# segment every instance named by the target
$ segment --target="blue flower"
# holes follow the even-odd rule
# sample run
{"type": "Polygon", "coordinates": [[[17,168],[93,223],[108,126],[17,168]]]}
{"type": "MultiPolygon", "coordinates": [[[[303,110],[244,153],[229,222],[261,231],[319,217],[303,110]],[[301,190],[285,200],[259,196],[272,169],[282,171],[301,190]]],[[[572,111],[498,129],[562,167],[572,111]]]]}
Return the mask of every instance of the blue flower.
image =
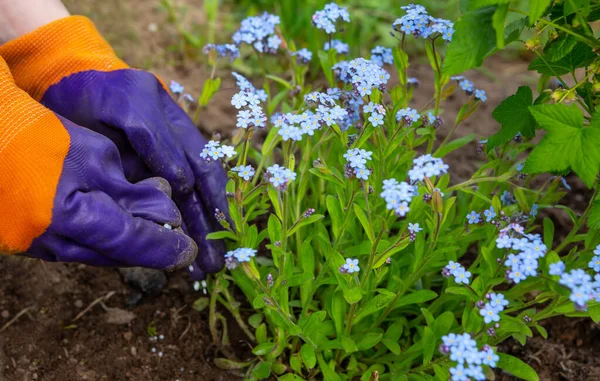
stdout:
{"type": "Polygon", "coordinates": [[[384,124],[383,116],[375,112],[374,111],[368,119],[370,123],[374,126],[372,127],[377,127],[384,124]]]}
{"type": "Polygon", "coordinates": [[[497,293],[491,293],[488,295],[490,300],[489,304],[494,308],[497,308],[501,310],[503,310],[505,306],[507,306],[509,303],[505,298],[503,294],[497,293]]]}
{"type": "Polygon", "coordinates": [[[536,217],[538,213],[539,207],[537,204],[533,204],[530,210],[530,215],[534,218],[536,217]]]}
{"type": "Polygon", "coordinates": [[[296,52],[291,53],[292,56],[296,56],[299,64],[306,64],[310,62],[312,58],[312,52],[305,48],[301,49],[296,52]]]}
{"type": "Polygon", "coordinates": [[[499,236],[496,240],[496,247],[500,249],[505,248],[511,248],[513,245],[513,239],[507,235],[502,235],[504,236],[499,236]]]}
{"type": "Polygon", "coordinates": [[[247,166],[237,166],[231,169],[238,174],[238,176],[242,178],[246,181],[248,181],[254,176],[255,172],[254,168],[250,165],[245,165],[247,166]]]}
{"type": "Polygon", "coordinates": [[[489,303],[485,305],[485,307],[480,310],[480,315],[483,316],[484,320],[485,323],[488,324],[492,322],[497,322],[501,319],[498,313],[499,312],[497,308],[492,307],[490,303],[489,303]]]}
{"type": "Polygon", "coordinates": [[[425,177],[432,178],[430,177],[438,176],[442,174],[447,173],[449,166],[444,163],[442,159],[432,157],[431,153],[415,158],[413,161],[413,167],[408,173],[410,179],[413,184],[419,181],[424,181],[425,177]]]}
{"type": "Polygon", "coordinates": [[[469,284],[471,275],[472,275],[470,272],[463,269],[458,269],[452,274],[454,277],[454,279],[456,283],[461,284],[459,283],[469,284]]]}
{"type": "Polygon", "coordinates": [[[565,266],[564,262],[560,261],[559,262],[553,263],[549,265],[549,274],[552,275],[559,276],[563,274],[565,270],[566,266],[565,266]]]}
{"type": "Polygon", "coordinates": [[[265,13],[259,16],[253,16],[242,20],[240,28],[233,34],[232,38],[235,44],[238,45],[245,43],[253,46],[258,52],[265,53],[275,53],[281,44],[281,40],[277,35],[275,29],[280,22],[280,18],[277,16],[269,14],[265,12],[265,13]]]}
{"type": "Polygon", "coordinates": [[[486,222],[490,222],[493,218],[495,218],[497,214],[496,213],[493,206],[489,206],[491,207],[487,210],[486,210],[483,212],[485,217],[486,217],[486,222]]]}
{"type": "Polygon", "coordinates": [[[509,271],[508,278],[511,280],[515,283],[517,284],[521,281],[527,278],[523,271],[519,268],[517,268],[510,272],[509,271]]]}
{"type": "Polygon", "coordinates": [[[408,230],[411,232],[417,233],[423,230],[419,225],[419,223],[414,223],[416,224],[410,223],[408,225],[408,230]]]}
{"type": "Polygon", "coordinates": [[[339,62],[333,66],[337,77],[342,81],[349,84],[352,84],[354,91],[362,97],[371,94],[373,89],[384,87],[390,77],[389,73],[381,67],[372,61],[361,58],[357,58],[349,62],[343,61],[339,62]]]}
{"type": "Polygon", "coordinates": [[[482,364],[487,365],[493,368],[496,367],[498,360],[499,362],[499,357],[494,351],[492,348],[487,349],[487,350],[482,352],[482,364]]]}
{"type": "Polygon", "coordinates": [[[209,141],[204,147],[200,154],[200,155],[205,161],[210,162],[225,157],[230,158],[235,155],[235,150],[233,147],[225,145],[220,145],[219,141],[209,141]]]}
{"type": "Polygon", "coordinates": [[[476,224],[480,222],[480,217],[479,213],[475,212],[476,211],[471,211],[467,216],[468,223],[471,224],[476,224]]]}
{"type": "Polygon", "coordinates": [[[386,208],[389,210],[393,210],[397,216],[404,217],[410,209],[409,204],[412,200],[415,194],[415,189],[405,182],[399,182],[394,179],[388,179],[383,181],[383,191],[380,195],[386,202],[386,208]]]}
{"type": "Polygon", "coordinates": [[[274,187],[281,191],[287,189],[288,183],[296,179],[296,173],[287,168],[275,164],[275,165],[268,167],[266,172],[268,180],[274,187]]]}
{"type": "Polygon", "coordinates": [[[515,200],[511,192],[504,190],[500,198],[503,205],[510,205],[515,203],[515,200]]]}
{"type": "MultiPolygon", "coordinates": [[[[331,42],[331,48],[332,46],[334,50],[336,50],[338,54],[346,54],[349,52],[349,48],[348,44],[336,39],[333,39],[331,42]]],[[[324,50],[326,51],[330,50],[330,43],[328,42],[327,41],[324,45],[324,50]]]]}
{"type": "Polygon", "coordinates": [[[346,262],[343,266],[344,270],[346,270],[346,272],[350,274],[360,272],[359,261],[358,259],[346,258],[346,262]]]}
{"type": "Polygon", "coordinates": [[[175,81],[171,81],[170,84],[170,90],[174,95],[178,95],[183,93],[184,89],[184,86],[179,83],[175,81]]]}
{"type": "Polygon", "coordinates": [[[236,109],[239,109],[247,105],[248,105],[246,94],[245,92],[240,92],[235,94],[232,98],[231,103],[236,109]]]}
{"type": "Polygon", "coordinates": [[[377,46],[371,50],[371,55],[370,60],[381,66],[385,64],[393,64],[393,60],[392,49],[379,46],[377,46]]]}
{"type": "Polygon", "coordinates": [[[203,53],[207,55],[211,53],[211,51],[215,51],[218,57],[224,58],[228,58],[231,63],[241,55],[237,46],[233,44],[225,44],[219,45],[211,44],[207,44],[202,49],[203,53]]]}
{"type": "Polygon", "coordinates": [[[464,366],[459,364],[455,367],[449,369],[452,376],[452,381],[467,381],[468,377],[466,372],[464,366]]]}
{"type": "Polygon", "coordinates": [[[229,259],[233,258],[239,262],[250,262],[251,258],[255,256],[257,252],[258,251],[250,248],[239,248],[232,251],[230,251],[225,254],[225,258],[229,259]]]}
{"type": "Polygon", "coordinates": [[[588,264],[588,266],[596,272],[600,272],[600,255],[597,255],[592,258],[592,259],[588,264]]]}
{"type": "Polygon", "coordinates": [[[313,24],[319,29],[323,30],[328,34],[332,34],[336,32],[336,28],[335,25],[338,20],[342,20],[346,22],[350,22],[350,17],[348,12],[346,8],[340,6],[334,3],[330,3],[325,6],[323,10],[318,11],[313,15],[312,20],[313,24]]]}
{"type": "Polygon", "coordinates": [[[484,90],[480,89],[476,89],[474,94],[475,99],[482,101],[480,102],[485,102],[487,99],[486,93],[484,90]]]}
{"type": "Polygon", "coordinates": [[[401,109],[397,112],[396,117],[397,121],[401,122],[405,122],[407,127],[409,127],[414,123],[419,120],[421,116],[418,113],[416,109],[411,109],[413,108],[407,107],[409,108],[401,109]]]}

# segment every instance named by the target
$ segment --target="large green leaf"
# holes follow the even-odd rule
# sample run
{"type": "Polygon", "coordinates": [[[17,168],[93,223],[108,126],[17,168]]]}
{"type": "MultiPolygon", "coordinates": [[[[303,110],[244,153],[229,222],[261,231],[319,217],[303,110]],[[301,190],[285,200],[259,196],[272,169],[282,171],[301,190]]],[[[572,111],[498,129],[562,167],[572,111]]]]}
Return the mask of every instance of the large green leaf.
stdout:
{"type": "Polygon", "coordinates": [[[571,52],[558,61],[551,61],[547,58],[543,57],[536,58],[528,67],[529,70],[534,70],[541,74],[556,76],[564,75],[573,71],[578,68],[587,66],[595,60],[598,56],[593,51],[591,47],[583,42],[578,42],[571,52]]]}
{"type": "Polygon", "coordinates": [[[576,105],[568,106],[560,104],[531,106],[530,111],[538,123],[547,133],[539,145],[534,148],[526,161],[523,171],[527,173],[554,172],[564,172],[570,168],[575,171],[585,184],[590,188],[593,184],[600,169],[600,116],[597,112],[588,127],[583,125],[584,118],[582,112],[576,105]]]}
{"type": "Polygon", "coordinates": [[[529,0],[529,25],[533,25],[537,20],[543,16],[548,8],[551,4],[553,0],[529,0]]]}
{"type": "Polygon", "coordinates": [[[531,381],[538,381],[539,377],[533,368],[528,365],[519,359],[510,355],[502,353],[498,353],[499,359],[497,367],[504,370],[509,373],[524,380],[531,381]]]}
{"type": "Polygon", "coordinates": [[[487,146],[488,151],[513,139],[519,131],[523,136],[530,137],[535,136],[535,130],[536,122],[528,108],[533,104],[532,90],[527,86],[520,86],[515,94],[506,99],[493,111],[492,115],[502,126],[500,131],[493,135],[488,139],[487,146]]]}
{"type": "Polygon", "coordinates": [[[485,57],[492,53],[496,47],[496,32],[493,26],[493,16],[496,10],[496,6],[490,6],[468,12],[461,17],[456,24],[452,41],[447,47],[443,70],[446,75],[453,75],[461,73],[467,70],[481,65],[485,57]]]}
{"type": "Polygon", "coordinates": [[[553,40],[546,44],[544,48],[544,52],[545,58],[551,61],[559,61],[574,49],[577,44],[577,39],[570,35],[563,32],[557,39],[553,40]]]}
{"type": "Polygon", "coordinates": [[[588,219],[587,224],[590,229],[600,229],[600,200],[595,200],[590,211],[590,213],[588,219]]]}

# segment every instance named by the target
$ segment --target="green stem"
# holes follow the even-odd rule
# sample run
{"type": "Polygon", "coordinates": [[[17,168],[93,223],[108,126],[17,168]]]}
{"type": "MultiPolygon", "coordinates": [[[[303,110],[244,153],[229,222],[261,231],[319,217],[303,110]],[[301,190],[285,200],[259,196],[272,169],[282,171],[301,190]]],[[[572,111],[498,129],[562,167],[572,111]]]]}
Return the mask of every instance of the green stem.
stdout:
{"type": "Polygon", "coordinates": [[[597,180],[594,186],[594,192],[590,201],[586,209],[582,215],[575,224],[572,229],[567,236],[556,249],[553,250],[558,253],[566,247],[571,242],[573,238],[578,232],[585,222],[591,210],[598,193],[600,186],[597,180]]]}

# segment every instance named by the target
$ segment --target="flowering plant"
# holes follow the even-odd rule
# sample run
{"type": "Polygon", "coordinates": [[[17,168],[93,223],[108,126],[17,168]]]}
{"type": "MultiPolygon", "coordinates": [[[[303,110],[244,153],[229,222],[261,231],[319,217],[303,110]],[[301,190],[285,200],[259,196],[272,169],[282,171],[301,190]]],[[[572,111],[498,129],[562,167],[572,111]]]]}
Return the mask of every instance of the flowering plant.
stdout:
{"type": "MultiPolygon", "coordinates": [[[[208,280],[208,296],[197,299],[196,310],[208,309],[212,339],[227,357],[215,359],[218,366],[243,372],[247,379],[265,379],[275,375],[282,381],[320,379],[330,381],[349,380],[359,377],[364,380],[486,380],[497,367],[525,380],[538,380],[535,371],[521,360],[496,350],[499,344],[510,337],[524,344],[534,331],[548,335],[539,322],[556,315],[600,317],[600,276],[592,274],[600,269],[600,239],[595,231],[586,236],[577,233],[589,215],[589,208],[579,219],[571,212],[575,225],[567,240],[554,247],[554,225],[547,217],[541,227],[536,219],[539,209],[554,207],[564,194],[562,177],[551,178],[537,189],[518,158],[532,145],[514,145],[506,140],[485,147],[488,160],[465,182],[455,182],[445,156],[475,140],[474,134],[452,140],[453,132],[487,100],[486,93],[456,71],[456,38],[464,39],[464,30],[447,20],[432,17],[422,5],[405,6],[390,31],[398,40],[397,47],[375,47],[368,58],[346,58],[348,49],[339,33],[345,23],[351,23],[352,12],[332,3],[313,15],[313,26],[326,34],[328,42],[317,52],[297,48],[279,31],[280,18],[267,13],[244,20],[233,38],[235,45],[208,45],[205,50],[214,66],[219,58],[236,59],[243,48],[282,65],[280,75],[266,74],[262,90],[236,72],[237,91],[230,100],[237,111],[237,128],[227,146],[214,139],[198,151],[206,161],[220,160],[230,175],[227,191],[229,211],[214,211],[224,230],[207,235],[207,239],[226,239],[231,249],[225,256],[226,268],[208,280]],[[425,40],[435,82],[433,99],[417,108],[411,101],[414,92],[419,91],[419,80],[407,76],[406,42],[413,38],[425,40]],[[231,314],[249,339],[254,357],[246,361],[235,360],[227,350],[227,323],[219,304],[231,314]],[[438,130],[448,124],[442,117],[442,102],[455,92],[465,101],[444,140],[437,141],[438,130]],[[307,65],[316,56],[328,86],[306,83],[307,65]],[[560,256],[569,243],[581,243],[562,260],[560,256]],[[257,146],[250,141],[255,134],[264,137],[257,146]],[[251,314],[242,313],[241,307],[252,306],[251,314]],[[244,296],[245,302],[237,301],[236,292],[244,296]]],[[[211,76],[198,102],[198,114],[219,88],[220,80],[211,76]]],[[[538,124],[546,125],[538,115],[535,107],[531,111],[538,124]]],[[[512,112],[510,102],[501,106],[512,112]]]]}

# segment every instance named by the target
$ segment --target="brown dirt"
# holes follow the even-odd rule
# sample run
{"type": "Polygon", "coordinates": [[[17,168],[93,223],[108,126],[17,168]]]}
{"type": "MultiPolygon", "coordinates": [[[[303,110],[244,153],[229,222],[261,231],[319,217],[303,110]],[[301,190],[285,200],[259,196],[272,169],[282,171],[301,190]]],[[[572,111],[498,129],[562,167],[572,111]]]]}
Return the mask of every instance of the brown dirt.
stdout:
{"type": "MultiPolygon", "coordinates": [[[[237,376],[218,369],[211,362],[214,351],[211,346],[206,313],[198,313],[190,307],[201,293],[194,292],[185,273],[170,274],[167,288],[159,296],[147,297],[137,306],[129,310],[135,316],[130,322],[121,324],[109,323],[106,308],[123,308],[130,289],[122,283],[116,270],[69,264],[46,263],[22,258],[0,258],[0,328],[27,307],[27,312],[0,334],[0,381],[133,380],[161,381],[168,380],[238,380],[237,376]],[[103,304],[96,305],[75,323],[71,321],[91,303],[111,292],[116,293],[103,304]],[[151,343],[147,333],[150,324],[166,339],[151,343]]],[[[65,3],[74,12],[91,17],[122,58],[132,66],[153,70],[165,80],[177,80],[186,86],[186,91],[198,95],[208,74],[202,64],[179,61],[168,49],[174,43],[175,29],[164,22],[165,14],[159,11],[155,1],[125,0],[69,0],[65,3]],[[158,31],[151,31],[153,24],[157,26],[158,31]]],[[[536,336],[523,347],[511,342],[504,344],[504,349],[530,363],[540,374],[541,380],[587,380],[600,379],[600,359],[593,356],[599,349],[599,328],[589,320],[555,319],[545,323],[550,335],[548,341],[536,336]]],[[[513,93],[519,84],[534,84],[535,79],[526,73],[526,63],[522,61],[494,59],[483,70],[470,73],[469,78],[488,93],[489,99],[474,116],[457,131],[457,137],[476,132],[479,138],[487,136],[499,126],[491,117],[491,111],[503,99],[513,93]]],[[[201,119],[200,126],[205,132],[230,131],[234,121],[227,94],[218,95],[201,119]]],[[[476,154],[476,142],[448,157],[455,181],[467,179],[484,158],[476,154]]],[[[422,63],[414,62],[409,74],[420,79],[423,86],[417,91],[414,104],[422,107],[433,95],[430,69],[422,63]]],[[[451,98],[443,105],[447,122],[440,134],[445,135],[463,100],[461,94],[451,98]]],[[[585,189],[576,182],[568,203],[580,210],[585,204],[585,189]]],[[[190,22],[202,23],[201,1],[188,0],[190,22]]],[[[569,219],[560,212],[552,215],[559,232],[569,229],[569,219]]],[[[234,346],[245,347],[244,342],[233,342],[234,346]]],[[[510,376],[500,375],[500,380],[511,380],[510,376]]],[[[231,87],[231,78],[222,87],[231,87]]],[[[132,317],[124,314],[125,321],[132,317]]]]}

